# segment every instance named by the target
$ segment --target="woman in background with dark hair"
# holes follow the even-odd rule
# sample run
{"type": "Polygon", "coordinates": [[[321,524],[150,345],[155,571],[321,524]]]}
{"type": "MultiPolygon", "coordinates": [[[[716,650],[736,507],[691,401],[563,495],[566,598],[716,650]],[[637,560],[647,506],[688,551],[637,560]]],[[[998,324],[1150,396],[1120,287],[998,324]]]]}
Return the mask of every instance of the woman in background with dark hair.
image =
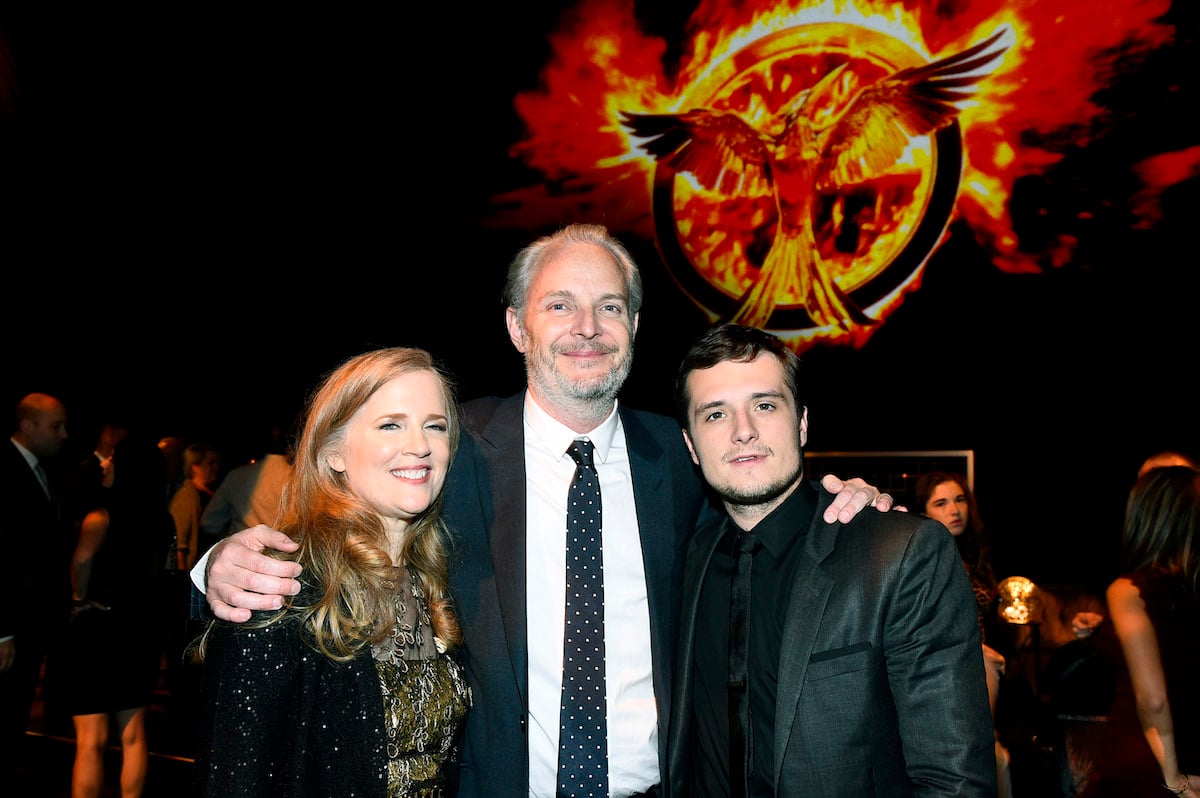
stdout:
{"type": "MultiPolygon", "coordinates": [[[[996,718],[1001,683],[1006,673],[1005,645],[998,649],[997,611],[998,599],[997,581],[990,560],[990,545],[973,494],[965,477],[955,472],[937,471],[919,475],[914,490],[914,509],[942,523],[953,536],[976,597],[978,622],[982,641],[989,700],[994,722],[996,718]]],[[[1012,798],[1011,756],[998,737],[995,744],[996,751],[998,794],[999,798],[1012,798]]]]}
{"type": "Polygon", "coordinates": [[[146,722],[159,674],[161,645],[158,618],[146,618],[145,596],[155,594],[163,575],[162,556],[174,534],[174,523],[162,500],[166,466],[156,441],[133,430],[115,445],[111,460],[112,486],[104,492],[103,501],[84,516],[71,563],[71,576],[75,603],[62,655],[61,688],[75,727],[76,749],[72,778],[72,798],[99,797],[104,785],[104,757],[109,745],[110,719],[115,720],[121,747],[120,796],[127,798],[143,795],[149,762],[146,722]]]}
{"type": "Polygon", "coordinates": [[[999,645],[1000,641],[993,640],[997,635],[997,611],[998,601],[997,580],[992,566],[990,543],[978,509],[975,497],[965,477],[955,472],[938,471],[919,475],[914,491],[916,510],[942,523],[952,535],[971,581],[976,598],[981,635],[985,644],[999,645]]]}
{"type": "Polygon", "coordinates": [[[1190,798],[1200,795],[1200,684],[1197,677],[1200,654],[1200,472],[1186,466],[1164,466],[1147,471],[1133,486],[1127,502],[1122,537],[1122,573],[1107,589],[1108,619],[1096,637],[1101,642],[1115,638],[1120,652],[1112,656],[1119,668],[1116,693],[1099,755],[1081,797],[1116,796],[1127,798],[1173,794],[1190,798]]]}

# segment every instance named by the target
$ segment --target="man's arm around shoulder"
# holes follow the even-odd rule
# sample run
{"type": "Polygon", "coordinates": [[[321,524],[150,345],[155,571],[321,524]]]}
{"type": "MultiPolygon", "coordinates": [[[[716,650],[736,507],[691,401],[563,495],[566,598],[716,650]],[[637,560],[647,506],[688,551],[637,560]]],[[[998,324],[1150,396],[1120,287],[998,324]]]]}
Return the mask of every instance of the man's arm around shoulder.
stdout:
{"type": "Polygon", "coordinates": [[[219,619],[234,622],[248,621],[252,610],[273,610],[281,607],[284,596],[295,595],[300,590],[299,575],[302,567],[297,563],[268,556],[264,552],[267,548],[288,552],[298,549],[298,544],[285,534],[262,524],[236,533],[215,545],[196,564],[190,573],[194,587],[205,594],[210,610],[219,619]]]}

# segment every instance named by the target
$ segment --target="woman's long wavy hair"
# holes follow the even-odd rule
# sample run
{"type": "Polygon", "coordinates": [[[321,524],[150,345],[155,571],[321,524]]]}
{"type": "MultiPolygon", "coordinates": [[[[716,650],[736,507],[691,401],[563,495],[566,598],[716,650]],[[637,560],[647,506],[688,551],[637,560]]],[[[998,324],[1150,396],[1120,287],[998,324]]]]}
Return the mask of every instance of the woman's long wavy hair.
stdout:
{"type": "MultiPolygon", "coordinates": [[[[450,377],[426,350],[395,347],[370,351],[350,358],[330,373],[308,399],[306,419],[295,450],[293,469],[283,489],[276,527],[301,544],[295,553],[275,555],[299,561],[306,569],[302,579],[323,585],[323,592],[312,605],[302,605],[292,598],[279,613],[252,623],[268,625],[286,613],[299,613],[306,638],[320,652],[338,661],[350,660],[365,646],[381,643],[393,631],[395,584],[383,522],[349,487],[345,475],[330,467],[327,459],[344,445],[349,420],[385,383],[415,372],[432,372],[439,378],[446,404],[452,461],[461,436],[461,416],[450,377]]],[[[449,532],[443,521],[444,489],[424,512],[412,520],[399,556],[411,568],[429,602],[434,633],[448,648],[462,644],[462,636],[449,596],[449,532]]]]}
{"type": "Polygon", "coordinates": [[[1122,565],[1127,572],[1143,569],[1155,569],[1181,578],[1188,586],[1193,596],[1200,594],[1200,472],[1187,466],[1162,466],[1150,470],[1137,480],[1128,497],[1122,535],[1123,556],[1122,565]]]}

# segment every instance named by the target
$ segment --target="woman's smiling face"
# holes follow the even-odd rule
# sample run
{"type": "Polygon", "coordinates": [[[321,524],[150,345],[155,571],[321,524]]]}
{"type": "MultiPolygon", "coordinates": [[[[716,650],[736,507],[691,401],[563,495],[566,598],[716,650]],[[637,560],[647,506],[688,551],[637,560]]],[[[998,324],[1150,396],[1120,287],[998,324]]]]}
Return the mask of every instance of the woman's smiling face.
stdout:
{"type": "Polygon", "coordinates": [[[392,527],[395,520],[403,526],[430,507],[443,487],[451,458],[451,448],[446,401],[439,378],[431,371],[413,371],[392,379],[379,388],[355,413],[346,425],[344,441],[338,452],[328,458],[330,467],[343,473],[351,491],[364,501],[392,527]]]}

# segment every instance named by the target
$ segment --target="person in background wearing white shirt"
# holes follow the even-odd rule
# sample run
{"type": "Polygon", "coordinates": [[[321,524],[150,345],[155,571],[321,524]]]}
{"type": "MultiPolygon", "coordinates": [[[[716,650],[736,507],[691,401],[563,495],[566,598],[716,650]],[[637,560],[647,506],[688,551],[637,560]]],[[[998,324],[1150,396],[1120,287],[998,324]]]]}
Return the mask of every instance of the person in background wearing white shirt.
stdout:
{"type": "Polygon", "coordinates": [[[200,536],[206,548],[230,534],[260,524],[273,525],[277,515],[281,493],[291,471],[291,454],[285,426],[273,426],[264,450],[257,458],[231,469],[220,482],[200,517],[200,536]]]}

